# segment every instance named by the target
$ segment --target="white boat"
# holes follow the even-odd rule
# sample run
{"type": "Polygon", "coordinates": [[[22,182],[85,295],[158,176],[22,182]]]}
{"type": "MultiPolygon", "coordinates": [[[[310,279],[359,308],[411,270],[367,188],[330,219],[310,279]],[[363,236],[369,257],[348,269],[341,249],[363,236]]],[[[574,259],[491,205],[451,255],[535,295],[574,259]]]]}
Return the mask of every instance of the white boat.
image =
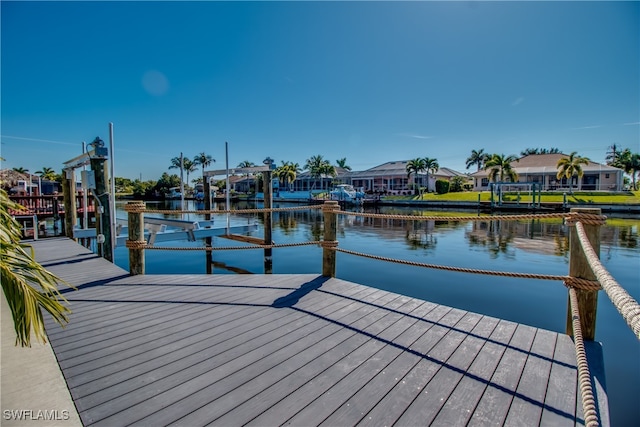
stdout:
{"type": "Polygon", "coordinates": [[[182,194],[180,191],[180,187],[173,187],[169,189],[169,191],[166,196],[166,199],[181,199],[182,195],[182,194]]]}
{"type": "Polygon", "coordinates": [[[202,184],[196,184],[194,190],[194,196],[195,200],[199,201],[203,201],[204,199],[204,185],[202,184]]]}
{"type": "Polygon", "coordinates": [[[356,190],[352,185],[346,184],[338,184],[330,193],[331,200],[358,204],[363,203],[364,199],[364,193],[356,190]]]}

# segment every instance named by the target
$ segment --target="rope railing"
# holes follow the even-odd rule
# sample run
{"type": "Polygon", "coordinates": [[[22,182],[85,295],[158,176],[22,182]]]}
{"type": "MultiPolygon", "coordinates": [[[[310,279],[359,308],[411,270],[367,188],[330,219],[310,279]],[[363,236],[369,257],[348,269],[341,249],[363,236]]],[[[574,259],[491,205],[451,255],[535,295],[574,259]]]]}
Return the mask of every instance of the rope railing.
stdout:
{"type": "Polygon", "coordinates": [[[359,212],[337,211],[340,215],[354,216],[368,218],[389,219],[411,221],[463,221],[480,222],[490,220],[517,220],[540,219],[560,219],[570,217],[570,213],[529,214],[509,215],[493,215],[489,217],[485,216],[433,216],[411,215],[379,214],[359,212]]]}
{"type": "MultiPolygon", "coordinates": [[[[337,241],[322,241],[322,240],[284,244],[274,244],[235,246],[199,247],[173,247],[149,245],[142,241],[132,242],[127,240],[127,247],[136,249],[159,250],[194,251],[253,250],[315,245],[322,246],[330,250],[367,258],[406,265],[466,273],[530,279],[561,281],[571,287],[588,290],[601,290],[599,282],[568,276],[498,271],[449,266],[396,259],[357,252],[342,248],[338,248],[337,241]]],[[[536,219],[566,219],[569,223],[576,220],[601,223],[604,217],[600,215],[577,213],[528,214],[512,215],[497,215],[489,217],[467,216],[429,216],[378,214],[344,211],[337,209],[333,209],[334,214],[373,218],[420,221],[430,220],[449,221],[523,220],[536,219]]],[[[316,205],[280,208],[245,209],[231,210],[179,210],[145,209],[144,205],[128,209],[129,212],[161,213],[197,213],[202,214],[255,213],[294,211],[316,209],[322,209],[324,205],[316,205]]]]}
{"type": "Polygon", "coordinates": [[[639,340],[640,338],[640,306],[636,300],[621,286],[617,282],[609,273],[600,261],[587,237],[582,223],[579,221],[575,223],[577,235],[584,254],[591,269],[607,295],[634,333],[639,340]]]}
{"type": "Polygon", "coordinates": [[[600,290],[601,288],[598,282],[578,278],[569,276],[555,275],[550,275],[531,273],[510,272],[459,267],[426,263],[397,259],[362,253],[346,249],[334,247],[333,250],[344,253],[387,262],[391,262],[400,264],[441,270],[466,273],[528,279],[563,281],[568,286],[580,289],[591,290],[600,290]]]}
{"type": "Polygon", "coordinates": [[[585,425],[588,427],[596,427],[600,425],[594,396],[591,381],[591,377],[581,328],[580,315],[578,307],[578,300],[575,289],[569,286],[569,296],[572,319],[572,324],[574,336],[574,344],[577,362],[578,379],[578,383],[581,394],[585,425]]]}
{"type": "Polygon", "coordinates": [[[323,241],[309,241],[307,242],[303,242],[279,244],[250,245],[242,246],[222,246],[210,247],[206,246],[200,247],[179,247],[153,246],[145,245],[143,249],[152,250],[166,250],[189,251],[211,251],[234,250],[247,250],[264,249],[283,248],[316,245],[323,246],[325,242],[323,241]]]}
{"type": "Polygon", "coordinates": [[[322,205],[307,205],[309,206],[304,206],[281,208],[263,208],[245,209],[223,210],[177,210],[155,209],[144,209],[144,213],[174,214],[235,214],[275,212],[295,211],[302,210],[316,210],[322,209],[322,205]]]}

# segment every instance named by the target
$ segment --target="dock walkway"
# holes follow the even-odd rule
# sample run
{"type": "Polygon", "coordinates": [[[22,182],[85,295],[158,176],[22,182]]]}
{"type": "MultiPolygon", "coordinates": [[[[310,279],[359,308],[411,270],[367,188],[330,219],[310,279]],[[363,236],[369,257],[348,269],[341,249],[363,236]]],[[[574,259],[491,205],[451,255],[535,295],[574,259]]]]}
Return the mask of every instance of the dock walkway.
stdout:
{"type": "MultiPolygon", "coordinates": [[[[84,426],[161,425],[324,425],[331,426],[364,425],[424,426],[429,425],[572,425],[583,424],[573,343],[566,335],[440,305],[337,279],[313,275],[131,275],[66,238],[34,241],[38,262],[78,288],[62,290],[73,310],[68,327],[62,329],[49,320],[46,331],[84,426]]],[[[601,352],[590,351],[603,425],[609,425],[601,371],[601,352]]]]}

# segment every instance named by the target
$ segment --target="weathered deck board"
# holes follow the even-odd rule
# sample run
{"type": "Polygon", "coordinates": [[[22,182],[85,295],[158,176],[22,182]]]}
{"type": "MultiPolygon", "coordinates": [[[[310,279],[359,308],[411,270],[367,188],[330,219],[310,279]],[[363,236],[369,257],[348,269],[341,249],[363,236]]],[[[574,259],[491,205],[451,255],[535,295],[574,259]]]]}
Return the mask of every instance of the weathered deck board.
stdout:
{"type": "MultiPolygon", "coordinates": [[[[35,241],[37,260],[79,290],[63,289],[73,311],[69,325],[63,329],[47,320],[47,332],[84,425],[257,425],[488,425],[581,425],[573,342],[567,336],[355,284],[313,275],[159,275],[129,276],[125,271],[93,255],[66,238],[35,241]]],[[[606,396],[600,387],[601,407],[606,409],[606,396]]],[[[596,350],[591,357],[602,357],[596,350]]]]}

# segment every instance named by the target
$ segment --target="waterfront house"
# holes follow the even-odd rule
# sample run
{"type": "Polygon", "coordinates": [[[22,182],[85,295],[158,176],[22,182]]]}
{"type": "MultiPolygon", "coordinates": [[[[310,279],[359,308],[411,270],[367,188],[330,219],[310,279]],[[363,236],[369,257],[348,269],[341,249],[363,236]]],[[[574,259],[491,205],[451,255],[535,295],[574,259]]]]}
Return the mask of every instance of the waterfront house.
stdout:
{"type": "Polygon", "coordinates": [[[333,184],[340,183],[348,184],[350,175],[353,173],[348,170],[338,166],[334,166],[336,171],[336,176],[334,177],[324,174],[317,177],[311,175],[309,171],[307,170],[297,174],[296,179],[290,186],[289,184],[283,185],[283,189],[291,189],[294,191],[309,191],[325,189],[331,189],[333,184]]]}
{"type": "MultiPolygon", "coordinates": [[[[230,179],[230,184],[231,190],[241,193],[253,193],[257,191],[258,193],[263,192],[262,181],[258,179],[255,175],[231,175],[229,179],[230,179]],[[255,189],[257,184],[259,188],[255,189]]],[[[276,193],[279,191],[279,181],[278,177],[272,176],[272,184],[273,192],[276,193]]]]}
{"type": "MultiPolygon", "coordinates": [[[[555,154],[542,154],[525,156],[511,163],[511,167],[518,175],[518,183],[535,183],[540,185],[543,190],[568,191],[570,184],[566,178],[557,179],[557,162],[568,155],[560,153],[555,154]]],[[[583,175],[580,179],[575,175],[571,178],[572,182],[571,186],[574,190],[587,191],[621,191],[623,183],[623,170],[614,167],[590,161],[582,165],[583,175]]],[[[486,191],[489,187],[488,170],[481,170],[471,174],[475,191],[486,191]]]]}
{"type": "Polygon", "coordinates": [[[347,175],[351,184],[357,188],[361,188],[367,192],[378,192],[394,194],[412,194],[412,190],[415,184],[428,188],[430,192],[435,190],[435,184],[436,180],[440,179],[449,181],[456,176],[466,177],[466,175],[449,168],[442,167],[433,173],[429,172],[428,177],[429,182],[427,184],[427,173],[413,174],[409,177],[406,169],[408,160],[402,160],[400,161],[391,161],[363,171],[352,172],[347,175]]]}
{"type": "Polygon", "coordinates": [[[9,169],[0,170],[0,181],[3,189],[12,195],[21,196],[26,196],[47,195],[56,194],[61,191],[59,182],[42,179],[38,176],[27,173],[22,173],[9,169]]]}

